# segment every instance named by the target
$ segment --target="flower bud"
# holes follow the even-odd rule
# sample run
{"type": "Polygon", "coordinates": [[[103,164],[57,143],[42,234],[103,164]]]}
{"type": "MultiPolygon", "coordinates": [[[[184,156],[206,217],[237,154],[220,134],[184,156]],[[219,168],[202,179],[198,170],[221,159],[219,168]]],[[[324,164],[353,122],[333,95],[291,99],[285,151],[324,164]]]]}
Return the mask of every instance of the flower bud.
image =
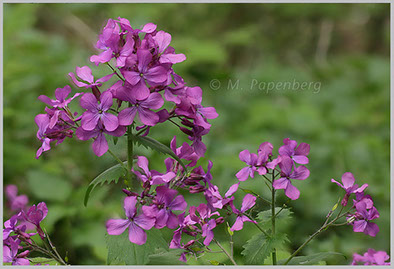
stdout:
{"type": "Polygon", "coordinates": [[[189,192],[192,193],[199,193],[204,191],[205,189],[205,187],[201,185],[197,186],[190,186],[189,188],[189,192]]]}
{"type": "Polygon", "coordinates": [[[19,258],[24,258],[29,255],[30,251],[29,250],[25,250],[27,251],[22,252],[16,256],[19,258]]]}
{"type": "Polygon", "coordinates": [[[184,127],[179,127],[181,131],[190,136],[194,136],[194,133],[190,130],[184,127]]]}
{"type": "Polygon", "coordinates": [[[215,220],[217,225],[222,224],[224,222],[224,218],[222,217],[220,217],[215,220]]]}

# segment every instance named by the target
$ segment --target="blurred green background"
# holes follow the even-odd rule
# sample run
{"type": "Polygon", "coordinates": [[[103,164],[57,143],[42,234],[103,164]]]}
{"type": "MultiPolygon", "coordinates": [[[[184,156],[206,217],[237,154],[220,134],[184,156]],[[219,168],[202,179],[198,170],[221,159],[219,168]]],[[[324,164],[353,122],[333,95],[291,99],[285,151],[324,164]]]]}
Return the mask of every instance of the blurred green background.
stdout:
{"type": "MultiPolygon", "coordinates": [[[[43,112],[45,105],[36,99],[42,93],[53,97],[55,88],[70,84],[67,74],[74,71],[76,66],[90,65],[96,77],[109,73],[105,66],[97,68],[87,60],[95,51],[93,46],[98,34],[108,18],[123,17],[129,19],[134,28],[151,21],[172,35],[172,46],[188,57],[185,62],[174,66],[175,71],[186,79],[189,85],[199,85],[204,91],[203,105],[215,107],[220,116],[212,122],[211,133],[203,138],[208,147],[206,157],[199,162],[206,169],[207,160],[213,160],[213,182],[218,185],[224,194],[228,187],[236,182],[235,173],[245,165],[238,158],[238,153],[244,149],[256,152],[260,143],[270,140],[276,153],[283,139],[287,137],[311,144],[310,165],[311,176],[303,182],[294,182],[301,192],[300,198],[289,204],[294,210],[293,220],[283,228],[292,240],[286,252],[291,252],[321,225],[327,213],[343,193],[330,179],[340,180],[341,175],[347,171],[353,172],[358,183],[369,183],[367,193],[373,196],[380,217],[376,222],[381,229],[376,238],[353,232],[351,227],[344,226],[326,231],[302,251],[303,255],[324,251],[343,252],[349,259],[330,259],[327,264],[349,264],[353,252],[364,253],[369,247],[390,252],[390,197],[389,154],[390,138],[389,119],[390,115],[389,4],[4,4],[4,116],[4,184],[16,184],[21,192],[28,195],[31,203],[45,201],[50,209],[44,225],[63,256],[67,250],[70,264],[102,264],[106,263],[105,220],[123,215],[121,184],[95,189],[87,207],[83,207],[83,196],[89,182],[101,172],[116,163],[106,154],[100,159],[93,154],[89,142],[67,140],[37,160],[34,153],[40,145],[35,136],[37,130],[34,120],[35,115],[43,112]],[[320,90],[261,90],[256,86],[250,90],[252,81],[265,82],[313,82],[320,90]],[[210,83],[214,79],[218,80],[221,86],[211,90],[210,83]],[[239,78],[239,88],[228,88],[228,81],[235,83],[239,78]]],[[[186,137],[171,125],[166,124],[153,128],[150,135],[167,145],[175,134],[179,141],[186,141],[186,137]]],[[[259,230],[251,224],[245,224],[246,229],[235,234],[235,259],[242,265],[242,245],[259,230]]],[[[135,153],[148,155],[151,167],[164,172],[164,156],[139,148],[135,153]]],[[[269,193],[260,179],[255,177],[242,184],[268,198],[269,193]]],[[[190,258],[190,264],[209,264],[210,255],[198,259],[190,258]]],[[[186,200],[191,204],[202,202],[202,195],[186,195],[186,200]]],[[[114,149],[121,158],[126,159],[123,140],[114,149]]],[[[227,236],[223,229],[217,229],[216,234],[226,247],[227,236]]],[[[244,193],[239,191],[235,204],[240,205],[244,193]]],[[[288,199],[279,191],[278,205],[288,199]]],[[[216,254],[216,260],[227,263],[226,257],[216,254]]],[[[8,218],[11,213],[5,209],[3,217],[8,218]]],[[[162,230],[167,239],[172,233],[162,230]]]]}

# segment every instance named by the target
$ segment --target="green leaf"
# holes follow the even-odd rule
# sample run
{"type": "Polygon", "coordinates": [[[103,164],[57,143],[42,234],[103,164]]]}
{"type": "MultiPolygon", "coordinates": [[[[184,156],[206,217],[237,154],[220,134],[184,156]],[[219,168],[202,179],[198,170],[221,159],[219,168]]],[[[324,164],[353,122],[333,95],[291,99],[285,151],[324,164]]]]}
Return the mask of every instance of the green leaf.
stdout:
{"type": "Polygon", "coordinates": [[[62,178],[58,176],[52,175],[51,174],[39,171],[30,171],[27,176],[29,187],[33,194],[39,199],[45,200],[60,201],[65,201],[71,193],[72,189],[71,183],[62,178]]]}
{"type": "Polygon", "coordinates": [[[42,257],[35,257],[33,258],[29,258],[30,262],[34,264],[38,264],[38,263],[42,265],[61,265],[55,260],[50,258],[42,257]]]}
{"type": "MultiPolygon", "coordinates": [[[[102,185],[105,183],[109,183],[113,182],[117,183],[119,179],[120,178],[124,176],[127,172],[127,171],[124,167],[119,164],[117,164],[108,169],[103,172],[90,182],[90,183],[86,191],[84,201],[84,205],[86,206],[89,199],[90,194],[96,186],[100,184],[102,185]]],[[[125,164],[128,162],[124,162],[125,164]]]]}
{"type": "Polygon", "coordinates": [[[186,263],[179,260],[180,256],[184,251],[185,250],[179,249],[170,249],[172,250],[159,249],[156,254],[150,254],[148,258],[149,258],[149,262],[146,264],[153,265],[186,265],[186,263]]]}
{"type": "MultiPolygon", "coordinates": [[[[276,214],[276,218],[275,220],[276,226],[280,228],[282,226],[286,224],[291,220],[292,216],[292,212],[288,209],[281,209],[280,207],[276,207],[275,210],[276,214]],[[281,210],[280,212],[278,211],[281,210]]],[[[271,210],[265,210],[267,211],[262,211],[257,214],[257,219],[263,229],[270,229],[272,224],[271,223],[271,214],[272,214],[271,210]]]]}
{"type": "Polygon", "coordinates": [[[139,245],[129,242],[128,231],[127,229],[123,234],[117,236],[111,235],[107,235],[106,238],[107,247],[108,251],[107,262],[108,265],[117,265],[121,264],[130,265],[147,265],[150,259],[148,255],[156,254],[159,249],[168,249],[167,243],[162,236],[160,230],[154,229],[147,231],[147,242],[143,245],[139,245]]]}
{"type": "MultiPolygon", "coordinates": [[[[318,253],[306,256],[299,256],[292,258],[292,260],[287,264],[290,265],[317,265],[322,261],[332,256],[339,256],[344,257],[345,260],[347,258],[344,254],[336,252],[321,252],[323,253],[318,253]]],[[[278,264],[284,264],[287,259],[283,259],[278,261],[278,264]]]]}
{"type": "Polygon", "coordinates": [[[209,262],[213,265],[215,265],[216,266],[221,264],[217,261],[215,260],[210,260],[209,262]]]}
{"type": "Polygon", "coordinates": [[[176,160],[183,168],[186,173],[187,169],[182,161],[169,147],[154,139],[150,137],[146,136],[145,137],[133,135],[133,142],[143,146],[146,148],[150,148],[164,154],[166,154],[170,156],[176,160]]]}
{"type": "Polygon", "coordinates": [[[261,233],[254,236],[249,240],[247,242],[243,247],[244,249],[241,254],[245,256],[247,264],[262,265],[264,261],[270,254],[274,248],[281,248],[285,241],[288,241],[286,234],[278,233],[271,237],[267,237],[262,233],[261,233]]]}

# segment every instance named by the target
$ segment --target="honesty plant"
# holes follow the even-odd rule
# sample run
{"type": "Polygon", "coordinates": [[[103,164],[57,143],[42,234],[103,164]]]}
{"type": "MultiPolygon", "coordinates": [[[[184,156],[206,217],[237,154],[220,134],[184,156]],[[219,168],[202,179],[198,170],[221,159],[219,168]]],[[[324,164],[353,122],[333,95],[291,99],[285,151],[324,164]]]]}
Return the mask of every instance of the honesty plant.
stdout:
{"type": "MultiPolygon", "coordinates": [[[[211,125],[208,121],[218,116],[215,108],[202,106],[202,91],[200,87],[188,85],[180,75],[175,73],[172,66],[186,60],[186,56],[176,52],[170,45],[171,34],[156,29],[156,25],[149,23],[138,29],[133,29],[126,18],[109,19],[99,36],[96,46],[98,54],[90,57],[90,61],[97,66],[107,65],[110,74],[96,80],[88,66],[76,67],[75,72],[68,75],[79,90],[68,99],[72,89],[68,85],[55,91],[55,99],[41,95],[38,99],[46,104],[45,113],[37,115],[35,119],[38,127],[37,138],[43,143],[37,152],[37,158],[50,149],[53,142],[60,144],[67,138],[75,137],[80,140],[92,140],[92,150],[98,157],[108,152],[118,163],[92,181],[87,189],[85,200],[85,206],[93,189],[101,183],[116,181],[121,177],[125,185],[122,190],[126,197],[122,200],[126,218],[109,219],[106,224],[108,235],[108,264],[114,261],[130,263],[130,258],[118,256],[128,250],[137,264],[136,254],[144,258],[142,264],[148,264],[156,258],[172,257],[171,263],[186,262],[191,257],[201,258],[215,243],[235,266],[232,243],[233,233],[249,226],[256,226],[260,232],[245,243],[243,253],[246,264],[267,264],[269,255],[273,264],[309,264],[311,256],[296,256],[313,238],[331,226],[352,225],[355,232],[361,232],[374,237],[380,230],[373,221],[380,216],[371,197],[364,194],[367,184],[358,187],[351,172],[346,172],[342,177],[343,184],[331,179],[346,191],[337,214],[338,202],[329,213],[322,226],[302,245],[285,259],[277,260],[276,251],[285,248],[285,243],[289,241],[286,235],[276,229],[276,222],[290,213],[289,206],[276,207],[276,196],[285,195],[293,201],[302,197],[301,191],[293,185],[295,180],[307,180],[311,174],[307,166],[310,145],[285,138],[276,153],[271,142],[262,142],[255,154],[246,149],[239,153],[239,159],[246,164],[234,176],[235,182],[227,191],[219,190],[211,173],[213,161],[198,167],[197,163],[207,150],[202,138],[209,133],[211,125]],[[177,146],[175,135],[168,147],[148,135],[157,124],[174,124],[191,142],[177,146]],[[161,171],[149,170],[149,160],[144,156],[135,156],[133,150],[135,145],[141,145],[168,155],[161,171]],[[127,161],[123,161],[110,150],[109,140],[116,144],[117,137],[125,137],[127,144],[127,161]],[[256,192],[241,188],[242,184],[250,178],[261,181],[262,190],[265,185],[270,193],[270,199],[256,192]],[[158,243],[161,236],[160,232],[150,237],[151,232],[165,228],[173,230],[173,239],[163,246],[158,243]],[[230,251],[223,247],[215,235],[219,229],[226,229],[229,235],[230,251]],[[186,200],[181,192],[202,197],[205,202],[198,204],[186,200]],[[79,97],[80,112],[71,111],[68,104],[79,97]],[[241,203],[234,195],[241,190],[246,193],[241,203]],[[354,194],[353,206],[347,206],[349,198],[354,194]],[[121,240],[125,234],[129,240],[121,240]],[[257,199],[268,207],[261,206],[257,199]],[[116,251],[117,246],[122,252],[116,251]]],[[[41,252],[61,263],[66,264],[51,243],[47,234],[40,224],[48,212],[44,202],[26,209],[27,197],[18,195],[14,187],[8,186],[7,195],[12,210],[20,211],[4,224],[4,260],[13,264],[29,264],[29,250],[41,252]],[[47,247],[43,248],[30,239],[36,232],[47,247]],[[36,231],[29,234],[28,230],[36,231]]],[[[372,264],[385,262],[389,257],[369,250],[367,257],[355,254],[353,264],[360,262],[372,264]]],[[[314,253],[314,262],[339,253],[314,253]]],[[[216,260],[211,264],[219,264],[216,260]]]]}

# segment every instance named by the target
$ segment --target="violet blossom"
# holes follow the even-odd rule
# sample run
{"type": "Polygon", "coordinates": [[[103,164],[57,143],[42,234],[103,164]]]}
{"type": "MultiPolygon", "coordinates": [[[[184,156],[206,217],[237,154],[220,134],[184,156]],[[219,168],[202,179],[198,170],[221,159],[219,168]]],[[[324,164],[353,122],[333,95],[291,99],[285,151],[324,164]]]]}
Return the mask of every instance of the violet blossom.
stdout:
{"type": "Polygon", "coordinates": [[[25,195],[17,195],[18,193],[18,189],[16,185],[7,185],[5,188],[5,194],[7,198],[9,206],[12,211],[15,211],[20,210],[25,208],[28,203],[28,197],[25,195]]]}
{"type": "Polygon", "coordinates": [[[75,72],[77,76],[81,81],[77,80],[75,74],[71,72],[68,74],[76,86],[80,87],[89,88],[97,87],[101,87],[103,83],[111,79],[115,73],[112,73],[94,81],[94,77],[91,70],[88,66],[79,67],[77,66],[75,72]]]}
{"type": "Polygon", "coordinates": [[[353,254],[353,258],[352,265],[359,265],[359,263],[362,263],[362,265],[390,265],[390,262],[387,261],[391,258],[390,257],[385,251],[377,251],[371,248],[369,248],[367,252],[366,252],[362,255],[355,253],[353,254]]]}
{"type": "Polygon", "coordinates": [[[155,170],[149,170],[149,166],[148,168],[149,163],[148,159],[144,156],[138,156],[137,159],[137,166],[143,170],[144,174],[141,173],[133,168],[131,170],[141,181],[145,183],[147,182],[151,185],[155,185],[167,183],[171,181],[176,175],[174,172],[170,171],[164,174],[160,173],[155,170]]]}
{"type": "Polygon", "coordinates": [[[355,183],[355,179],[352,173],[348,172],[347,172],[342,175],[342,184],[331,178],[331,182],[335,183],[346,191],[346,193],[341,203],[343,205],[341,206],[346,206],[349,198],[350,194],[355,193],[355,194],[364,192],[364,189],[368,187],[368,184],[364,184],[360,187],[356,184],[355,183]]]}
{"type": "Polygon", "coordinates": [[[166,226],[170,229],[174,229],[178,227],[178,217],[171,211],[183,211],[186,209],[187,205],[182,195],[177,195],[178,193],[176,190],[167,188],[166,186],[158,186],[156,189],[156,195],[152,202],[153,204],[149,206],[143,206],[142,208],[145,215],[156,219],[155,228],[161,229],[166,226]]]}
{"type": "Polygon", "coordinates": [[[306,143],[300,143],[297,148],[297,142],[294,140],[290,140],[289,138],[285,138],[283,141],[284,145],[279,148],[279,154],[282,156],[287,156],[294,160],[294,162],[298,163],[299,164],[308,164],[309,161],[307,157],[306,157],[309,153],[310,149],[310,145],[306,143]]]}
{"type": "Polygon", "coordinates": [[[55,108],[62,108],[60,109],[67,107],[70,102],[77,97],[83,94],[81,93],[75,93],[71,98],[67,99],[68,96],[71,92],[71,87],[67,85],[63,88],[57,88],[55,91],[55,95],[56,99],[51,99],[48,97],[44,95],[39,95],[38,99],[48,105],[55,108]]]}
{"type": "Polygon", "coordinates": [[[137,213],[137,209],[136,205],[138,201],[135,196],[127,196],[124,200],[124,208],[127,219],[111,219],[107,221],[106,226],[108,234],[113,235],[119,235],[123,233],[128,227],[129,231],[129,238],[130,242],[140,245],[146,244],[147,236],[145,230],[149,230],[153,227],[155,223],[155,219],[147,216],[141,212],[138,216],[137,213]]]}
{"type": "Polygon", "coordinates": [[[379,218],[379,213],[375,207],[370,208],[372,209],[367,210],[367,204],[364,202],[360,202],[356,204],[356,210],[357,210],[354,216],[355,218],[354,222],[352,223],[354,232],[362,232],[367,235],[373,236],[374,238],[379,231],[379,229],[378,225],[370,221],[379,218]]]}
{"type": "Polygon", "coordinates": [[[30,263],[28,259],[25,257],[29,254],[29,250],[21,252],[23,253],[18,254],[20,240],[18,239],[15,240],[11,238],[8,238],[9,246],[5,245],[3,245],[3,262],[6,263],[10,263],[13,265],[30,265],[30,263]]]}
{"type": "Polygon", "coordinates": [[[274,189],[285,189],[285,195],[291,199],[295,200],[299,198],[300,192],[296,187],[292,185],[290,179],[303,180],[309,177],[310,173],[308,169],[304,166],[294,167],[293,164],[293,160],[286,156],[282,156],[279,164],[280,170],[281,168],[280,178],[273,181],[273,185],[274,189]]]}
{"type": "Polygon", "coordinates": [[[251,222],[255,223],[256,222],[252,220],[244,214],[244,213],[255,205],[256,197],[250,194],[246,194],[243,200],[240,210],[236,209],[232,202],[231,201],[230,205],[233,211],[237,216],[236,220],[232,227],[229,229],[232,231],[238,231],[243,229],[243,226],[244,222],[251,222]]]}
{"type": "Polygon", "coordinates": [[[119,124],[123,126],[127,126],[132,124],[137,113],[139,118],[141,122],[149,126],[153,126],[159,122],[159,115],[153,111],[162,107],[164,103],[163,99],[159,93],[153,93],[149,95],[146,99],[142,100],[137,100],[133,98],[129,91],[124,87],[117,91],[117,96],[120,100],[124,101],[128,101],[132,106],[124,109],[119,113],[119,124]]]}
{"type": "Polygon", "coordinates": [[[85,93],[80,100],[80,104],[82,108],[87,109],[82,115],[81,124],[82,128],[87,131],[93,131],[98,125],[100,121],[104,125],[105,130],[111,132],[117,129],[119,125],[118,117],[108,112],[107,112],[113,104],[112,93],[109,91],[107,91],[102,93],[99,100],[101,102],[97,103],[96,97],[91,93],[85,93]]]}

